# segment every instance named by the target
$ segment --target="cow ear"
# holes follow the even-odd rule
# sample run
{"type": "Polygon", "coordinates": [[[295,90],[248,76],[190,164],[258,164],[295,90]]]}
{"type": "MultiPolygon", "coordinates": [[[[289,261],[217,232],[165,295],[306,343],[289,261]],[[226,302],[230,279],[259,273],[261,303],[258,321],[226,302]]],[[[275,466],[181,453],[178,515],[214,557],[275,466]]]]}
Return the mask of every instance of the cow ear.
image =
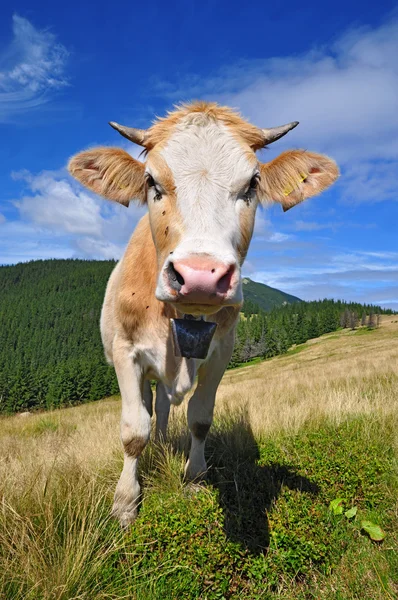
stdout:
{"type": "Polygon", "coordinates": [[[106,198],[128,206],[131,200],[136,199],[142,203],[145,203],[145,168],[144,164],[136,160],[123,150],[118,148],[101,147],[79,153],[70,159],[68,169],[72,176],[90,190],[106,198]]]}
{"type": "Polygon", "coordinates": [[[319,194],[330,186],[339,176],[339,170],[335,162],[327,156],[301,150],[285,151],[273,161],[261,165],[261,177],[259,189],[259,197],[261,202],[266,203],[271,201],[278,202],[282,205],[284,212],[309,197],[319,194]]]}

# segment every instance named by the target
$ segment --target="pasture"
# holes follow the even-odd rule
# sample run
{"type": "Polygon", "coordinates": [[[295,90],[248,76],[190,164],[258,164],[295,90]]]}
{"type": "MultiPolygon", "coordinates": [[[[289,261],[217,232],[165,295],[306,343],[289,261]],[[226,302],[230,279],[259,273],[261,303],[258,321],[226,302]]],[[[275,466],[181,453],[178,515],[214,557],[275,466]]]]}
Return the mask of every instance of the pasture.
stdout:
{"type": "Polygon", "coordinates": [[[163,446],[148,445],[141,459],[140,476],[143,483],[143,502],[136,524],[125,534],[109,516],[113,494],[123,459],[118,434],[120,404],[118,397],[57,411],[0,419],[1,522],[0,527],[0,597],[11,600],[176,599],[312,599],[349,600],[357,598],[377,600],[394,599],[398,593],[397,427],[398,423],[398,317],[385,315],[378,330],[338,331],[296,347],[283,356],[227,372],[218,391],[215,420],[207,442],[208,483],[185,486],[182,475],[189,440],[184,407],[172,408],[169,439],[163,446]],[[365,519],[381,526],[387,537],[381,542],[373,542],[360,526],[365,519]],[[328,506],[334,499],[342,499],[343,513],[335,514],[328,506]],[[344,511],[356,506],[357,514],[347,518],[344,511]]]}

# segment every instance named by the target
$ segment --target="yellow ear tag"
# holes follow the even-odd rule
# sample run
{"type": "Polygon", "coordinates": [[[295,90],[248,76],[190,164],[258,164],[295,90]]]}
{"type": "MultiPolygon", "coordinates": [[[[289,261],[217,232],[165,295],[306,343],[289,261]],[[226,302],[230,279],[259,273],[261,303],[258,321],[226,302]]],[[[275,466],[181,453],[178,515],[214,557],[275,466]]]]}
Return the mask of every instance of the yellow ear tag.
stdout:
{"type": "MultiPolygon", "coordinates": [[[[302,173],[300,173],[300,176],[301,178],[296,186],[298,188],[300,184],[301,183],[307,179],[308,175],[306,175],[302,173]]],[[[283,192],[284,195],[286,196],[290,195],[293,192],[294,188],[286,188],[283,192]]]]}
{"type": "Polygon", "coordinates": [[[116,180],[114,180],[114,182],[120,190],[121,188],[122,190],[127,188],[129,186],[125,185],[124,185],[120,183],[116,180]]]}
{"type": "Polygon", "coordinates": [[[288,188],[284,190],[283,193],[286,197],[287,196],[293,191],[293,188],[288,188]]]}

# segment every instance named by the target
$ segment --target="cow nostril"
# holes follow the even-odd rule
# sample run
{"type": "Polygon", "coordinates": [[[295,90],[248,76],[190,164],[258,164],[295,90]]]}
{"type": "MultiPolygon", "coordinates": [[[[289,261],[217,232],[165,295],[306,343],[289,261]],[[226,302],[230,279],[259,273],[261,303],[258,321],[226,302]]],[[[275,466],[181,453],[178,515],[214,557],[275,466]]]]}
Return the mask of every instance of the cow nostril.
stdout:
{"type": "Polygon", "coordinates": [[[232,276],[234,272],[234,266],[232,265],[225,274],[221,277],[217,283],[217,291],[223,293],[225,293],[230,289],[232,276]]]}
{"type": "Polygon", "coordinates": [[[174,265],[171,261],[169,264],[169,275],[171,280],[176,282],[181,286],[183,286],[185,282],[184,279],[180,273],[175,269],[174,265]]]}
{"type": "Polygon", "coordinates": [[[173,266],[173,270],[176,276],[176,279],[177,281],[181,286],[184,285],[185,282],[183,277],[182,276],[173,266]]]}

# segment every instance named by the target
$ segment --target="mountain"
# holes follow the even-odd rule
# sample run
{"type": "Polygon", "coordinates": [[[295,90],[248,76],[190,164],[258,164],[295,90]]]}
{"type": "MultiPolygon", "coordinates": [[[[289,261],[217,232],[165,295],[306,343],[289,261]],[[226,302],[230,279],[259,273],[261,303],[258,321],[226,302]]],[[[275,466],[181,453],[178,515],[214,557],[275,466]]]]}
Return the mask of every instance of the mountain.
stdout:
{"type": "Polygon", "coordinates": [[[277,289],[261,283],[253,281],[249,278],[245,277],[242,282],[243,284],[243,292],[246,305],[249,302],[257,305],[268,313],[271,310],[275,307],[279,307],[287,304],[291,304],[301,302],[300,298],[288,294],[277,289]]]}

